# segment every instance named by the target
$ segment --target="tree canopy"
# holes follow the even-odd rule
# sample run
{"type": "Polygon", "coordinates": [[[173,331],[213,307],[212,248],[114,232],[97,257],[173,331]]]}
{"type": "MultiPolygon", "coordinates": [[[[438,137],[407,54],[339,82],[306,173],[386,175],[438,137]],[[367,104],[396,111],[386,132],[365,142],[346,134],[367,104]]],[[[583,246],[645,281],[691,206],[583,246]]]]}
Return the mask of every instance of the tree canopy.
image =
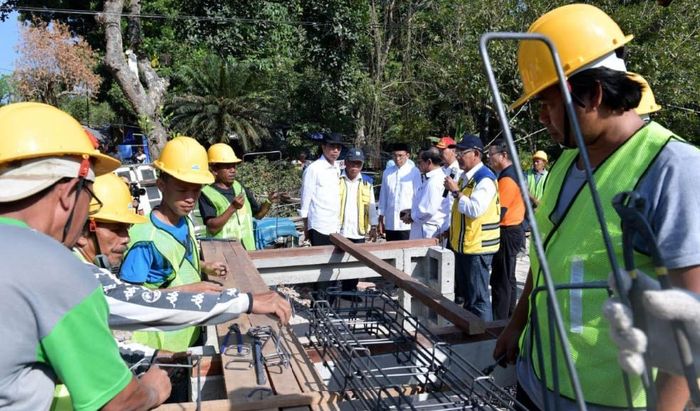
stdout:
{"type": "MultiPolygon", "coordinates": [[[[206,123],[190,122],[193,127],[203,127],[201,141],[223,141],[239,123],[237,135],[251,135],[245,149],[276,144],[293,151],[311,143],[302,138],[309,131],[328,130],[343,132],[376,158],[386,142],[405,141],[418,148],[431,136],[479,133],[488,142],[499,133],[478,48],[479,36],[488,31],[524,31],[540,15],[568,0],[409,0],[297,0],[281,1],[249,0],[230,2],[207,0],[136,0],[142,17],[135,26],[122,17],[122,31],[128,39],[132,30],[139,30],[139,54],[148,59],[158,75],[171,80],[165,99],[169,104],[195,102],[195,95],[210,101],[197,100],[200,105],[211,104],[225,89],[237,106],[219,112],[219,122],[213,114],[206,123]],[[247,68],[240,73],[219,71],[231,84],[217,83],[213,67],[201,67],[202,62],[218,58],[237,62],[247,68]],[[256,69],[247,73],[265,80],[252,86],[241,83],[248,67],[256,69]],[[244,112],[259,111],[247,128],[243,127],[244,112]],[[255,138],[267,134],[278,138],[255,138]],[[207,78],[210,89],[201,84],[207,78]]],[[[653,116],[673,131],[694,142],[700,141],[700,78],[693,60],[700,54],[700,3],[695,0],[674,0],[669,7],[659,7],[654,0],[597,0],[589,1],[612,15],[625,32],[636,35],[628,49],[628,68],[645,76],[664,109],[653,116]]],[[[69,25],[74,35],[82,35],[97,53],[105,54],[103,28],[95,24],[93,16],[51,9],[80,9],[98,12],[104,10],[104,0],[87,3],[70,0],[37,1],[3,0],[4,10],[19,9],[23,18],[57,19],[69,25]],[[30,7],[44,6],[44,12],[30,7]]],[[[490,51],[505,103],[514,102],[521,90],[515,62],[515,43],[501,42],[491,44],[490,51]]],[[[554,148],[552,143],[537,121],[537,114],[527,105],[520,111],[511,114],[513,131],[523,151],[554,148]]],[[[115,111],[133,123],[139,118],[125,102],[125,95],[115,88],[113,76],[103,68],[97,71],[105,80],[96,98],[109,103],[115,111]]],[[[184,127],[185,122],[174,109],[165,118],[173,128],[184,127]]]]}

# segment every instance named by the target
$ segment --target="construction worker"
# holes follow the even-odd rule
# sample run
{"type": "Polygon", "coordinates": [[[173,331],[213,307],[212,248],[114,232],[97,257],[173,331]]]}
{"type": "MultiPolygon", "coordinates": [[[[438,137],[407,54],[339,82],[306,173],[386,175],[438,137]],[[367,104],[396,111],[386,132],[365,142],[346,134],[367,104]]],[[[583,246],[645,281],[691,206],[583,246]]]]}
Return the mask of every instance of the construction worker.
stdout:
{"type": "Polygon", "coordinates": [[[253,226],[253,218],[259,219],[265,216],[269,210],[272,202],[277,197],[277,193],[270,193],[269,197],[260,205],[251,191],[243,186],[235,179],[237,172],[237,164],[241,162],[231,147],[227,144],[219,143],[211,146],[207,151],[208,160],[210,169],[215,178],[215,183],[203,187],[198,203],[200,212],[209,237],[227,239],[239,239],[246,250],[256,250],[256,244],[253,226]]]}
{"type": "MultiPolygon", "coordinates": [[[[77,241],[75,249],[81,259],[88,264],[94,263],[104,270],[95,270],[95,275],[102,285],[110,308],[110,328],[125,330],[139,330],[150,329],[162,331],[182,328],[188,325],[216,324],[237,318],[242,313],[275,314],[286,324],[291,311],[289,303],[274,292],[250,294],[234,289],[224,289],[212,283],[210,293],[195,293],[186,291],[193,285],[186,285],[169,288],[167,298],[161,298],[161,291],[142,286],[137,292],[134,285],[123,282],[109,271],[118,270],[129,242],[128,230],[134,224],[142,224],[148,221],[145,217],[137,214],[131,204],[131,197],[128,186],[117,176],[111,173],[96,178],[93,190],[102,203],[101,209],[90,216],[82,235],[77,241]]],[[[97,208],[97,200],[93,199],[91,206],[97,208]]]]}
{"type": "MultiPolygon", "coordinates": [[[[194,236],[194,227],[188,215],[196,204],[203,185],[212,183],[215,179],[208,170],[206,150],[193,138],[181,136],[167,142],[159,158],[153,164],[159,172],[157,185],[163,196],[162,201],[147,217],[147,223],[133,225],[129,231],[130,243],[118,276],[128,283],[143,285],[150,288],[165,288],[188,285],[187,291],[196,292],[221,292],[217,285],[201,280],[201,271],[207,275],[221,276],[227,274],[227,268],[222,262],[200,262],[198,244],[194,236]]],[[[191,327],[178,331],[162,332],[134,333],[133,340],[155,348],[176,352],[184,351],[196,341],[200,334],[199,327],[191,327]]]]}
{"type": "Polygon", "coordinates": [[[414,193],[421,184],[420,172],[409,159],[410,154],[408,144],[398,143],[392,146],[393,165],[386,168],[383,173],[378,206],[379,215],[378,226],[378,233],[386,236],[386,241],[408,240],[410,236],[411,225],[403,222],[401,213],[410,212],[414,193]]]}
{"type": "MultiPolygon", "coordinates": [[[[674,284],[698,293],[700,286],[700,220],[696,212],[700,197],[698,190],[688,190],[700,180],[700,169],[688,165],[700,162],[700,152],[655,122],[646,123],[633,111],[640,103],[643,85],[626,74],[623,46],[631,40],[609,16],[593,5],[573,4],[554,9],[541,17],[530,26],[529,32],[547,36],[559,51],[577,117],[596,180],[608,230],[620,262],[621,228],[620,219],[610,203],[618,192],[634,190],[645,200],[644,213],[654,230],[674,284]]],[[[610,267],[592,200],[581,161],[549,51],[545,44],[537,41],[521,41],[518,50],[518,66],[525,92],[511,107],[516,108],[536,97],[539,108],[539,118],[555,141],[567,148],[549,172],[546,188],[536,214],[541,238],[546,239],[544,250],[555,285],[606,280],[610,267]]],[[[499,337],[494,352],[495,359],[505,355],[509,362],[516,362],[520,394],[525,394],[541,409],[547,401],[562,410],[577,408],[561,347],[552,352],[549,332],[541,332],[541,345],[534,342],[530,312],[536,314],[540,328],[547,330],[547,298],[530,299],[531,290],[544,284],[539,261],[531,250],[531,270],[512,319],[499,337]],[[553,380],[553,355],[557,356],[558,381],[553,380]],[[556,404],[555,386],[562,396],[556,404]]],[[[585,400],[591,409],[618,409],[628,406],[620,367],[616,366],[617,350],[609,336],[608,324],[602,317],[600,308],[608,297],[606,289],[577,289],[556,293],[560,306],[565,308],[564,327],[585,400]]],[[[659,410],[682,410],[688,399],[688,386],[684,378],[659,372],[656,378],[659,410]]],[[[639,241],[634,244],[638,266],[648,273],[654,273],[649,244],[639,241]]],[[[633,407],[647,407],[645,393],[638,378],[629,378],[633,407]]]]}
{"type": "Polygon", "coordinates": [[[663,108],[657,104],[654,94],[649,84],[644,77],[636,73],[628,72],[628,75],[634,80],[643,85],[643,90],[639,105],[635,108],[635,112],[646,122],[651,121],[650,114],[660,111],[663,108]]]}
{"type": "Polygon", "coordinates": [[[481,159],[484,147],[479,137],[466,133],[462,140],[455,145],[456,153],[461,169],[465,172],[459,183],[448,176],[444,180],[444,188],[450,192],[455,199],[452,206],[449,239],[450,248],[455,252],[455,295],[465,308],[486,321],[491,321],[492,311],[489,292],[489,275],[494,254],[498,251],[500,234],[500,207],[496,177],[492,171],[484,165],[481,159]]]}
{"type": "Polygon", "coordinates": [[[510,318],[515,308],[517,287],[516,276],[516,256],[525,246],[525,232],[522,225],[525,215],[525,206],[512,160],[508,152],[505,140],[498,138],[491,145],[488,150],[488,159],[490,168],[498,175],[498,190],[501,207],[500,234],[500,242],[498,250],[494,256],[490,281],[492,297],[493,315],[493,320],[501,320],[510,318]]]}
{"type": "Polygon", "coordinates": [[[74,118],[59,109],[40,103],[18,103],[0,107],[0,257],[3,263],[0,285],[4,295],[0,300],[0,334],[6,337],[0,362],[0,408],[35,410],[50,408],[57,378],[68,387],[75,409],[148,409],[158,406],[170,395],[171,386],[167,374],[156,366],[137,379],[132,374],[122,360],[107,323],[109,311],[103,292],[90,267],[77,260],[70,252],[81,232],[89,213],[98,211],[99,207],[89,210],[95,176],[107,173],[119,167],[119,161],[98,152],[96,142],[74,118]]]}
{"type": "Polygon", "coordinates": [[[533,154],[532,159],[533,164],[531,168],[525,172],[528,188],[530,201],[534,209],[538,206],[542,196],[548,172],[546,168],[548,163],[548,154],[540,149],[533,154]]]}

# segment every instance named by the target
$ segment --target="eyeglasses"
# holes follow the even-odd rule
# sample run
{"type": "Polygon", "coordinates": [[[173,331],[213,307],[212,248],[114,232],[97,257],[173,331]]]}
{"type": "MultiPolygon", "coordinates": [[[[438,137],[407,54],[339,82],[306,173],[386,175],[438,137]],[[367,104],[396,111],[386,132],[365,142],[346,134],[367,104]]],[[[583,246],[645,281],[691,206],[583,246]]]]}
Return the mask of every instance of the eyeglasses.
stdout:
{"type": "Polygon", "coordinates": [[[473,149],[466,149],[468,150],[456,151],[455,154],[458,157],[462,157],[466,154],[470,152],[477,152],[477,150],[473,149]]]}
{"type": "Polygon", "coordinates": [[[104,205],[103,203],[88,186],[87,184],[82,187],[90,194],[91,198],[88,215],[92,216],[96,214],[102,209],[104,205]],[[92,201],[94,198],[94,202],[92,201]]]}

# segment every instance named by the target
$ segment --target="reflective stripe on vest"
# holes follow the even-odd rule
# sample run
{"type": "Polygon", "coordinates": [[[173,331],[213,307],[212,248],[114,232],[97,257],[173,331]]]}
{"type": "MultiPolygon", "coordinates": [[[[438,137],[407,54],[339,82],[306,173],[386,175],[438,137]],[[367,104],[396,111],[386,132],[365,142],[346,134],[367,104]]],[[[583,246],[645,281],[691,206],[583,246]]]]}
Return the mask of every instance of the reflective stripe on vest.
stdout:
{"type": "MultiPolygon", "coordinates": [[[[190,262],[186,257],[186,248],[169,233],[153,225],[153,215],[149,213],[149,222],[135,225],[129,231],[130,239],[129,248],[138,243],[148,242],[153,244],[158,252],[166,259],[173,269],[173,274],[165,281],[169,281],[168,287],[172,287],[195,283],[201,281],[199,262],[199,248],[194,237],[194,227],[189,218],[185,216],[188,228],[188,237],[193,251],[192,255],[194,263],[190,262]]],[[[131,340],[158,349],[162,349],[174,352],[186,351],[197,339],[200,333],[199,327],[188,327],[181,330],[162,332],[134,332],[131,340]]],[[[150,288],[157,288],[165,283],[157,284],[143,284],[150,288]]]]}
{"type": "MultiPolygon", "coordinates": [[[[369,211],[372,185],[364,181],[360,179],[357,196],[358,224],[358,233],[364,235],[369,229],[369,211]]],[[[341,176],[339,183],[340,191],[340,205],[341,203],[339,220],[341,228],[344,222],[347,197],[347,179],[345,176],[341,176]]]]}
{"type": "MultiPolygon", "coordinates": [[[[585,184],[578,192],[557,226],[551,220],[567,174],[578,158],[578,150],[566,150],[549,172],[547,188],[536,212],[536,218],[544,243],[545,251],[554,283],[561,284],[606,280],[611,269],[600,231],[589,188],[585,184]]],[[[557,300],[560,306],[573,360],[576,367],[586,401],[594,404],[619,407],[627,406],[623,388],[622,371],[617,365],[618,350],[609,337],[608,324],[602,316],[601,306],[608,297],[607,289],[557,291],[557,300]]],[[[612,205],[612,199],[618,192],[634,190],[641,177],[674,134],[655,123],[650,123],[639,131],[596,168],[594,173],[606,221],[618,260],[622,262],[622,245],[620,220],[612,205]]],[[[552,371],[546,297],[544,292],[537,294],[536,307],[548,387],[553,390],[552,371]]],[[[561,349],[557,349],[557,362],[560,379],[559,387],[563,395],[573,400],[575,396],[567,378],[568,374],[561,349]]],[[[634,407],[644,407],[647,401],[639,378],[630,378],[634,407]]],[[[537,352],[530,323],[521,340],[521,349],[525,338],[529,338],[532,364],[536,374],[541,381],[537,352]]],[[[530,247],[530,257],[534,288],[544,284],[534,247],[530,247]]],[[[654,272],[650,257],[637,254],[635,259],[636,265],[650,275],[654,272]]],[[[531,298],[530,311],[534,307],[531,298]]]]}
{"type": "Polygon", "coordinates": [[[465,196],[469,197],[477,184],[484,178],[491,179],[496,187],[496,194],[489,204],[485,212],[480,216],[472,219],[459,212],[459,201],[455,200],[452,207],[450,231],[450,244],[453,250],[462,254],[491,254],[498,251],[500,240],[500,204],[496,176],[485,166],[476,172],[461,191],[465,196]]]}
{"type": "MultiPolygon", "coordinates": [[[[242,243],[246,250],[255,250],[255,240],[253,230],[253,217],[251,207],[243,188],[238,181],[234,181],[232,188],[234,194],[243,192],[244,196],[244,206],[240,209],[236,210],[219,232],[213,233],[207,229],[207,235],[212,238],[229,239],[238,239],[242,243]]],[[[216,209],[217,216],[223,214],[230,204],[229,200],[212,186],[205,186],[202,190],[202,195],[204,195],[209,199],[216,209]]]]}

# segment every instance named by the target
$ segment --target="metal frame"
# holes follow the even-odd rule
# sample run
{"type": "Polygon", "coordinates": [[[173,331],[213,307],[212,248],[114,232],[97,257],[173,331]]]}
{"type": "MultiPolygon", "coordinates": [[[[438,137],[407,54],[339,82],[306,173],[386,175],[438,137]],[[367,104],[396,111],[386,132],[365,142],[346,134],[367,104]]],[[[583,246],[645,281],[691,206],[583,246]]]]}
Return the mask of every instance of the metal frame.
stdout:
{"type": "Polygon", "coordinates": [[[517,402],[510,393],[497,385],[491,376],[485,374],[459,354],[449,345],[439,341],[430,331],[386,293],[374,291],[358,292],[344,292],[331,289],[313,304],[308,339],[321,356],[325,365],[330,367],[331,362],[336,371],[330,375],[343,391],[352,393],[350,404],[357,410],[404,409],[408,410],[527,409],[517,402]],[[398,366],[382,367],[372,356],[371,347],[376,345],[389,346],[398,366]],[[406,389],[399,385],[397,379],[408,379],[408,387],[418,392],[418,396],[406,394],[406,389]],[[340,297],[350,297],[354,302],[348,307],[340,307],[340,297]]]}

